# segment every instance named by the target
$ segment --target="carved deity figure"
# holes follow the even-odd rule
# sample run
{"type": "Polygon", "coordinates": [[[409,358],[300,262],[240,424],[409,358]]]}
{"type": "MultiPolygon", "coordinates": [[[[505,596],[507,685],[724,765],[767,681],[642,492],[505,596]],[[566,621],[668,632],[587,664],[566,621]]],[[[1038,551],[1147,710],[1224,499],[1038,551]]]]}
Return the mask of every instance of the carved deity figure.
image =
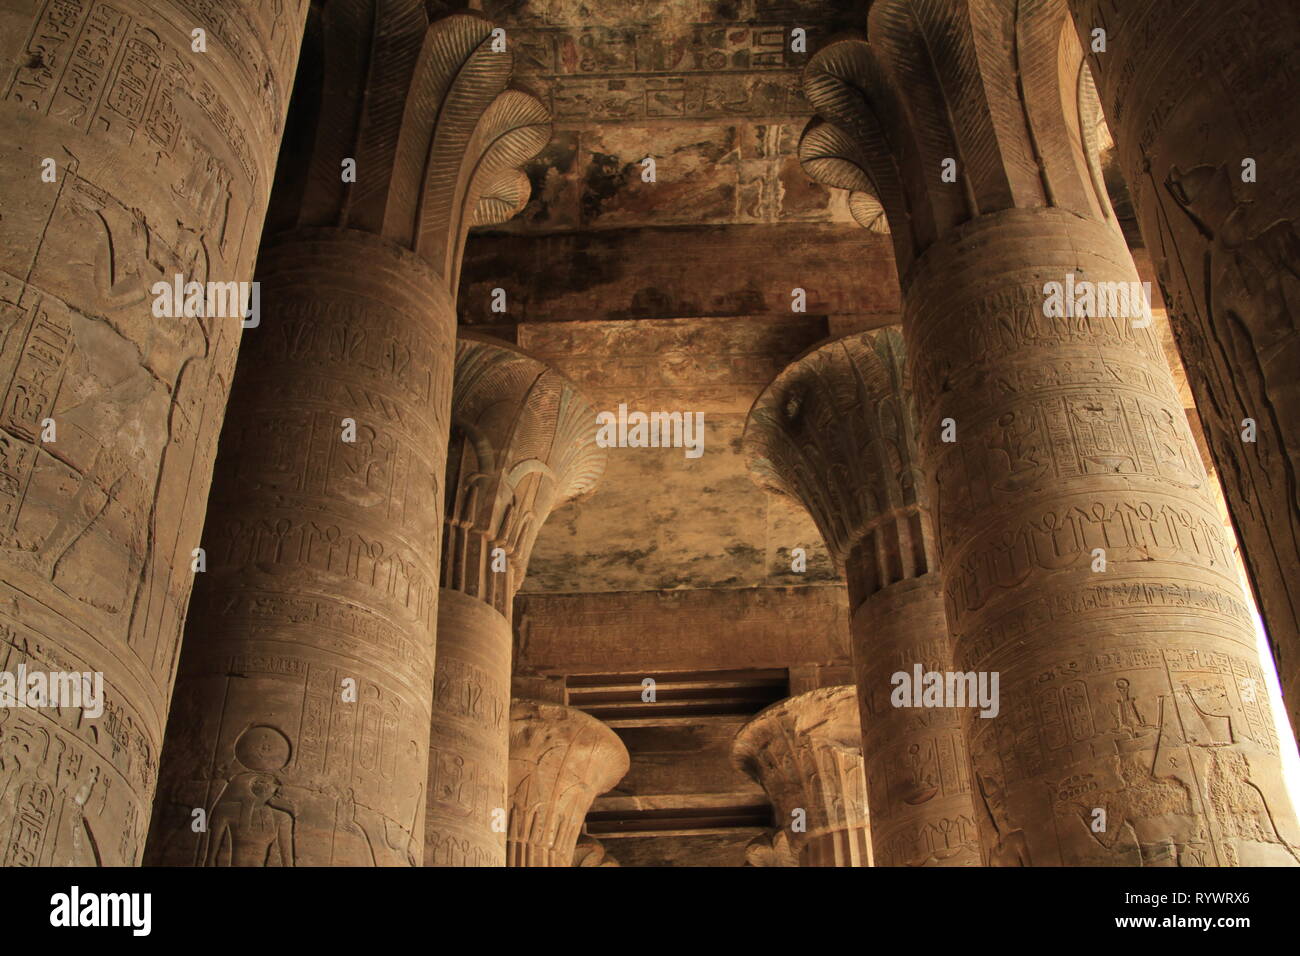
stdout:
{"type": "Polygon", "coordinates": [[[211,833],[206,861],[206,866],[220,866],[223,847],[229,847],[228,866],[269,866],[274,852],[278,852],[279,866],[294,867],[293,815],[270,804],[281,786],[274,776],[264,773],[250,772],[237,775],[230,782],[212,811],[210,823],[211,833]]]}

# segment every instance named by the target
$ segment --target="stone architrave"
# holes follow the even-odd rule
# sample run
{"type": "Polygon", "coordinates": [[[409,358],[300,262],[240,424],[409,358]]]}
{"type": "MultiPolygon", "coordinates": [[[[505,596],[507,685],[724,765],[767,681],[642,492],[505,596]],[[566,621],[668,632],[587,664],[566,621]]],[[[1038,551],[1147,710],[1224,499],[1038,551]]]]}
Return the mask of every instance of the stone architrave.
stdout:
{"type": "MultiPolygon", "coordinates": [[[[860,867],[872,865],[870,825],[856,689],[850,685],[818,688],[783,700],[762,710],[739,730],[732,746],[732,763],[762,785],[773,805],[778,831],[788,833],[787,852],[801,866],[860,867]]],[[[781,865],[773,836],[771,858],[762,865],[781,865]]]]}
{"type": "Polygon", "coordinates": [[[569,706],[516,699],[511,704],[509,755],[509,817],[506,865],[513,867],[572,867],[585,816],[596,796],[613,788],[629,770],[629,753],[617,734],[601,721],[569,706]]]}
{"type": "Polygon", "coordinates": [[[0,360],[0,671],[102,673],[102,715],[90,707],[0,709],[0,866],[135,865],[140,861],[157,778],[159,757],[217,440],[244,316],[238,283],[249,287],[309,0],[265,0],[228,5],[169,0],[62,1],[3,0],[0,12],[0,360]],[[191,307],[159,298],[158,285],[190,292],[191,307]]]}
{"type": "Polygon", "coordinates": [[[547,516],[556,507],[593,489],[604,469],[606,453],[595,444],[596,412],[569,381],[544,363],[506,343],[463,332],[458,342],[453,389],[438,616],[424,860],[430,866],[505,866],[510,729],[513,598],[524,577],[531,549],[547,516]]]}
{"type": "Polygon", "coordinates": [[[1296,262],[1300,253],[1300,146],[1288,106],[1300,100],[1300,73],[1294,67],[1300,24],[1294,5],[1266,0],[1193,0],[1177,3],[1131,0],[1069,0],[1147,248],[1151,254],[1210,452],[1220,476],[1261,615],[1272,644],[1292,728],[1300,732],[1300,374],[1300,306],[1297,302],[1296,262]]]}
{"type": "MultiPolygon", "coordinates": [[[[979,865],[980,849],[971,794],[969,760],[958,708],[923,710],[891,705],[895,673],[952,671],[952,654],[916,442],[916,420],[900,329],[889,327],[848,336],[812,349],[789,364],[757,399],[748,417],[744,439],[751,477],[761,486],[797,499],[815,520],[835,564],[845,572],[849,593],[853,657],[862,731],[874,865],[979,865]]],[[[854,204],[867,209],[869,194],[855,192],[854,204]]],[[[880,216],[867,221],[879,229],[880,216]]]]}
{"type": "Polygon", "coordinates": [[[540,102],[507,86],[513,58],[492,48],[491,25],[477,16],[455,15],[429,22],[422,3],[329,3],[307,33],[298,88],[304,112],[291,115],[287,143],[300,134],[309,165],[283,170],[258,271],[266,316],[246,340],[224,429],[204,538],[209,567],[197,584],[162,768],[162,793],[150,835],[150,861],[169,865],[418,865],[422,863],[445,468],[455,354],[455,299],[462,244],[471,222],[491,222],[521,206],[528,189],[516,167],[547,142],[550,122],[540,102]],[[204,832],[191,829],[196,809],[207,814],[204,832]]]}
{"type": "Polygon", "coordinates": [[[1094,146],[1098,112],[1083,52],[1062,0],[1032,2],[878,0],[870,8],[867,43],[848,39],[828,45],[809,63],[804,88],[819,118],[805,132],[804,164],[817,152],[826,177],[875,197],[887,216],[902,280],[905,334],[918,412],[918,436],[957,670],[1001,686],[996,717],[964,710],[982,844],[989,865],[1248,865],[1297,863],[1295,819],[1283,787],[1276,728],[1265,698],[1253,627],[1198,453],[1105,190],[1094,146]]]}

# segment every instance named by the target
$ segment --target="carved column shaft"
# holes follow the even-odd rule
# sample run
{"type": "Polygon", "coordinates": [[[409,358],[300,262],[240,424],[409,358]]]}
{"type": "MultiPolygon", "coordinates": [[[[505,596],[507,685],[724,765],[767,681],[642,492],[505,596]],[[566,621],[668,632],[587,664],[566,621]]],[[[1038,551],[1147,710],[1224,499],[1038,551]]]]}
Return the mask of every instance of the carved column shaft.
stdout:
{"type": "Polygon", "coordinates": [[[554,506],[592,490],[604,466],[604,454],[595,446],[595,412],[568,381],[544,363],[503,342],[465,332],[458,344],[449,453],[433,718],[430,731],[429,804],[425,832],[425,864],[505,866],[513,596],[522,582],[537,534],[554,506]]]}
{"type": "Polygon", "coordinates": [[[763,786],[773,804],[777,827],[788,831],[790,851],[802,866],[858,867],[871,865],[871,837],[867,809],[867,792],[855,689],[849,685],[816,689],[769,706],[741,728],[733,745],[733,762],[763,786]]]}
{"type": "Polygon", "coordinates": [[[1193,0],[1188,3],[1069,0],[1082,43],[1091,52],[1096,29],[1105,30],[1105,52],[1088,55],[1145,242],[1152,256],[1210,450],[1221,478],[1261,614],[1274,649],[1292,727],[1300,731],[1300,379],[1300,325],[1295,296],[1295,264],[1300,244],[1300,150],[1287,107],[1300,99],[1300,73],[1293,67],[1300,26],[1294,7],[1265,0],[1193,0]],[[1242,440],[1244,419],[1254,421],[1253,441],[1242,440]]]}
{"type": "Polygon", "coordinates": [[[0,183],[0,395],[0,672],[102,672],[104,715],[91,719],[84,708],[0,710],[0,866],[138,864],[157,779],[159,753],[215,449],[241,328],[238,311],[222,316],[154,310],[154,283],[249,281],[308,5],[306,0],[248,3],[228,12],[171,0],[115,2],[8,0],[0,5],[0,183]]]}
{"type": "Polygon", "coordinates": [[[599,720],[568,706],[515,699],[511,708],[510,755],[510,806],[506,865],[513,867],[572,867],[575,850],[586,815],[596,797],[614,787],[629,769],[629,755],[619,736],[599,720]]]}
{"type": "Polygon", "coordinates": [[[1125,318],[1071,323],[1042,317],[1042,289],[1048,277],[1072,268],[1097,281],[1136,281],[1121,236],[1108,226],[1047,210],[1006,212],[976,220],[955,239],[932,246],[908,294],[910,353],[917,356],[918,389],[948,604],[956,640],[956,669],[1000,673],[1002,709],[997,719],[967,718],[992,863],[1226,864],[1289,861],[1281,834],[1255,820],[1265,806],[1283,822],[1290,812],[1280,780],[1277,738],[1263,697],[1245,694],[1245,680],[1263,686],[1252,625],[1206,479],[1156,336],[1125,318]],[[1264,794],[1259,811],[1208,782],[1227,779],[1264,794]],[[944,418],[956,418],[963,435],[954,444],[938,441],[944,418]],[[1089,826],[1097,809],[1106,813],[1107,830],[1095,836],[1089,826]],[[1040,794],[1050,786],[1050,817],[1040,794]],[[1005,726],[1023,726],[1026,731],[1008,737],[1005,726]]]}
{"type": "Polygon", "coordinates": [[[455,313],[449,296],[424,262],[381,239],[355,231],[296,232],[264,249],[258,272],[269,313],[239,366],[205,533],[210,565],[198,584],[168,737],[165,781],[167,801],[151,839],[151,857],[164,864],[261,865],[407,864],[418,861],[425,785],[426,738],[434,662],[433,626],[437,609],[437,554],[426,545],[438,535],[455,313]],[[261,842],[271,820],[293,832],[292,858],[261,842]],[[209,833],[190,835],[187,807],[209,809],[209,833]],[[275,757],[246,753],[253,735],[274,742],[275,757]],[[355,417],[356,441],[342,441],[343,420],[355,417]],[[273,789],[257,802],[244,791],[251,784],[273,789]]]}
{"type": "Polygon", "coordinates": [[[877,0],[868,19],[872,47],[846,40],[819,53],[805,84],[815,107],[848,148],[826,159],[844,163],[879,198],[890,222],[904,283],[904,327],[915,387],[921,448],[957,671],[1000,684],[996,713],[964,712],[986,862],[999,865],[1294,863],[1293,816],[1282,786],[1277,739],[1263,696],[1244,693],[1245,681],[1261,683],[1251,626],[1192,436],[1149,317],[1102,296],[1134,288],[1137,277],[1104,191],[1095,151],[1096,106],[1073,26],[1060,0],[1014,5],[988,0],[959,0],[937,9],[908,0],[877,0]],[[935,62],[923,52],[939,41],[950,54],[935,62]]]}
{"type": "Polygon", "coordinates": [[[430,738],[429,771],[429,807],[426,815],[424,861],[426,866],[504,866],[506,857],[506,824],[509,753],[509,716],[512,633],[511,622],[484,602],[456,590],[444,588],[439,593],[436,671],[430,738]]]}
{"type": "Polygon", "coordinates": [[[875,866],[971,866],[980,864],[980,851],[971,791],[968,753],[959,710],[947,707],[921,711],[892,705],[893,675],[903,672],[911,678],[918,663],[924,672],[952,672],[952,653],[939,574],[934,571],[914,578],[901,580],[860,601],[851,589],[855,673],[862,711],[863,745],[866,756],[875,866]]]}
{"type": "Polygon", "coordinates": [[[152,861],[175,865],[418,865],[422,863],[439,578],[439,554],[455,343],[455,291],[462,237],[475,217],[494,214],[500,187],[512,185],[510,167],[539,147],[549,133],[539,103],[505,88],[511,57],[491,51],[487,22],[462,14],[429,23],[420,4],[329,4],[309,33],[291,133],[311,158],[309,169],[282,169],[272,221],[283,230],[264,247],[258,269],[266,315],[247,343],[236,376],[205,533],[209,553],[180,667],[182,692],[170,718],[160,803],[149,842],[152,861]],[[193,810],[207,812],[207,831],[192,833],[193,810]]]}

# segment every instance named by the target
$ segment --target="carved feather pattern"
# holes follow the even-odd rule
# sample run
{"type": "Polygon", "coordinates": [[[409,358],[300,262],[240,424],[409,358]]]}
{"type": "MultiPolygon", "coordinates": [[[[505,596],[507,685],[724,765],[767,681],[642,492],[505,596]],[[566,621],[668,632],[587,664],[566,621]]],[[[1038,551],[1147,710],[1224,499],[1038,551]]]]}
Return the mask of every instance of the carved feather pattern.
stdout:
{"type": "Polygon", "coordinates": [[[800,145],[800,161],[813,179],[851,191],[851,212],[869,228],[882,229],[878,202],[894,239],[900,275],[906,284],[910,266],[936,239],[971,217],[1007,209],[1060,205],[1085,216],[1107,219],[1109,206],[1095,158],[1095,113],[1079,104],[1089,101],[1089,82],[1078,72],[1082,54],[1064,0],[875,0],[868,15],[868,44],[853,40],[833,42],[813,57],[804,75],[805,92],[818,118],[807,127],[800,145]],[[943,182],[941,174],[945,159],[956,160],[956,183],[943,182]],[[908,212],[905,231],[898,208],[908,212]]]}
{"type": "Polygon", "coordinates": [[[329,226],[342,225],[345,185],[341,179],[341,165],[344,158],[353,157],[358,133],[367,44],[358,41],[358,37],[369,37],[373,31],[375,12],[372,0],[343,0],[326,6],[322,14],[321,35],[323,65],[319,114],[317,118],[316,135],[309,166],[309,187],[303,195],[299,225],[329,226]]]}
{"type": "Polygon", "coordinates": [[[480,116],[465,152],[468,169],[468,182],[464,194],[452,211],[445,234],[450,238],[450,278],[453,288],[458,282],[464,241],[479,199],[495,176],[504,170],[518,167],[540,151],[550,139],[552,128],[550,115],[543,104],[530,94],[514,88],[501,93],[480,116]]]}
{"type": "Polygon", "coordinates": [[[605,470],[606,452],[596,444],[596,412],[569,380],[545,363],[510,344],[487,336],[464,332],[458,337],[452,401],[453,458],[470,463],[455,473],[448,486],[447,532],[444,538],[443,585],[476,594],[503,610],[512,594],[496,589],[492,575],[484,575],[485,547],[502,546],[508,551],[516,588],[521,581],[538,531],[554,506],[592,490],[605,470]]]}
{"type": "MultiPolygon", "coordinates": [[[[489,41],[491,25],[476,17],[457,15],[434,22],[426,32],[405,104],[400,136],[395,153],[393,183],[385,216],[384,234],[411,248],[415,245],[421,197],[431,158],[431,146],[447,99],[457,76],[489,41]]],[[[509,64],[498,54],[495,63],[507,74],[509,64]]],[[[502,74],[499,88],[504,88],[506,77],[502,74]]],[[[491,98],[490,94],[481,105],[484,109],[491,98]]]]}
{"type": "Polygon", "coordinates": [[[849,201],[849,211],[855,221],[864,228],[876,233],[885,234],[891,232],[887,214],[877,198],[873,194],[861,191],[850,192],[849,201]]]}
{"type": "Polygon", "coordinates": [[[473,210],[463,208],[472,173],[478,160],[473,140],[481,117],[505,87],[513,64],[509,53],[493,53],[490,48],[490,30],[485,23],[480,29],[489,31],[465,59],[455,59],[463,53],[467,32],[464,25],[475,18],[456,16],[437,22],[427,37],[410,104],[421,111],[436,110],[436,121],[427,151],[419,194],[419,206],[415,224],[414,249],[451,283],[454,277],[453,252],[473,210]],[[436,76],[436,83],[422,83],[421,71],[436,76]]]}
{"type": "Polygon", "coordinates": [[[377,233],[423,256],[454,290],[465,233],[472,224],[500,222],[522,209],[528,198],[528,181],[515,171],[550,139],[550,119],[543,106],[531,95],[507,88],[514,61],[510,53],[492,51],[492,25],[476,14],[457,13],[429,23],[423,0],[331,0],[320,13],[320,90],[307,183],[300,202],[295,202],[296,225],[352,228],[377,233]],[[356,182],[342,182],[342,162],[350,157],[356,161],[356,182]]]}
{"type": "Polygon", "coordinates": [[[804,130],[798,146],[798,155],[804,171],[814,180],[832,188],[861,191],[875,194],[876,187],[866,170],[867,160],[851,137],[838,127],[820,119],[812,119],[804,130]]]}
{"type": "Polygon", "coordinates": [[[1083,154],[1083,161],[1088,171],[1088,181],[1091,188],[1090,196],[1099,209],[1101,217],[1112,222],[1116,222],[1113,208],[1105,182],[1100,153],[1109,137],[1092,71],[1078,43],[1077,36],[1071,31],[1062,42],[1072,42],[1078,52],[1076,81],[1075,85],[1078,135],[1077,150],[1083,154]]]}
{"type": "Polygon", "coordinates": [[[935,62],[942,52],[931,49],[931,39],[918,19],[917,7],[934,19],[941,18],[946,2],[914,3],[910,0],[879,0],[870,9],[868,32],[871,45],[904,99],[904,107],[919,153],[917,168],[909,170],[929,197],[938,235],[979,213],[969,171],[971,159],[964,154],[954,131],[954,114],[935,62]],[[943,159],[956,159],[958,174],[957,183],[943,183],[940,178],[943,159]]]}
{"type": "Polygon", "coordinates": [[[380,11],[375,24],[369,64],[369,72],[362,100],[355,156],[358,169],[357,183],[351,186],[347,207],[347,222],[351,227],[373,232],[380,232],[391,182],[396,146],[401,128],[405,98],[428,24],[421,0],[379,0],[376,4],[380,11]]]}
{"type": "MultiPolygon", "coordinates": [[[[1047,203],[1037,155],[1029,128],[1020,86],[1017,19],[1020,0],[965,0],[953,6],[963,13],[956,18],[964,31],[969,30],[974,86],[959,98],[963,106],[958,115],[958,134],[965,142],[970,128],[968,153],[974,158],[978,148],[976,192],[982,214],[1010,208],[1042,207],[1047,203]]],[[[971,74],[963,72],[956,82],[967,83],[971,74]]]]}
{"type": "Polygon", "coordinates": [[[910,193],[899,168],[915,158],[894,92],[866,42],[843,39],[819,51],[809,63],[804,76],[804,93],[826,125],[811,122],[800,143],[800,158],[811,177],[830,185],[874,194],[890,219],[900,270],[905,270],[922,240],[913,236],[914,207],[928,203],[923,191],[914,188],[910,193]],[[850,165],[862,171],[863,177],[852,177],[850,165]]]}
{"type": "Polygon", "coordinates": [[[806,127],[799,144],[798,153],[803,169],[810,178],[830,187],[850,191],[849,208],[856,221],[865,228],[878,233],[889,233],[886,210],[876,194],[875,187],[864,170],[865,160],[848,135],[826,121],[814,118],[806,127]]]}
{"type": "Polygon", "coordinates": [[[1103,214],[1091,189],[1077,118],[1076,97],[1078,67],[1083,55],[1063,0],[1019,0],[1017,35],[1021,82],[1027,118],[1040,161],[1049,204],[1068,209],[1080,215],[1096,217],[1103,214]]]}
{"type": "Polygon", "coordinates": [[[469,225],[474,226],[498,224],[507,221],[524,209],[531,195],[531,184],[529,178],[521,169],[506,169],[484,177],[484,184],[469,225]]]}

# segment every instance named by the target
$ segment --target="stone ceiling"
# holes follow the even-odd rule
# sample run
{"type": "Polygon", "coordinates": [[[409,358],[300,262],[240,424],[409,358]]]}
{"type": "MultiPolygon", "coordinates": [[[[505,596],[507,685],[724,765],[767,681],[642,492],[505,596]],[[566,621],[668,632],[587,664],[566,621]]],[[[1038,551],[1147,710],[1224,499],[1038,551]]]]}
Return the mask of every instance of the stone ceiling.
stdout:
{"type": "Polygon", "coordinates": [[[534,195],[525,211],[501,229],[524,233],[698,224],[850,221],[845,198],[809,181],[795,158],[795,145],[811,111],[801,93],[800,78],[808,53],[791,51],[790,31],[797,26],[806,30],[807,50],[814,51],[830,36],[854,28],[861,17],[861,3],[800,0],[482,0],[483,13],[506,28],[516,64],[515,80],[542,97],[556,121],[551,145],[528,168],[534,195]],[[642,181],[642,162],[648,155],[656,160],[655,183],[642,181]]]}
{"type": "Polygon", "coordinates": [[[552,141],[527,168],[533,191],[526,209],[503,225],[476,230],[467,247],[460,299],[461,323],[515,341],[573,377],[600,409],[682,410],[706,414],[708,451],[696,461],[676,449],[615,449],[604,479],[590,498],[557,510],[540,534],[523,590],[560,593],[834,585],[838,580],[812,522],[798,505],[754,487],[746,473],[739,443],[749,404],[787,361],[822,338],[898,321],[898,292],[889,238],[865,232],[849,216],[846,194],[811,181],[797,160],[795,147],[812,111],[800,91],[804,64],[831,36],[861,31],[862,0],[474,0],[468,4],[505,29],[515,63],[514,81],[540,96],[555,120],[552,141]],[[808,551],[808,571],[793,575],[789,555],[796,546],[808,551]],[[791,313],[790,289],[807,290],[807,312],[791,313]],[[508,294],[507,314],[493,313],[488,303],[498,287],[508,294]],[[806,53],[791,50],[792,29],[806,30],[806,53]],[[655,159],[655,182],[642,181],[642,159],[655,159]]]}

